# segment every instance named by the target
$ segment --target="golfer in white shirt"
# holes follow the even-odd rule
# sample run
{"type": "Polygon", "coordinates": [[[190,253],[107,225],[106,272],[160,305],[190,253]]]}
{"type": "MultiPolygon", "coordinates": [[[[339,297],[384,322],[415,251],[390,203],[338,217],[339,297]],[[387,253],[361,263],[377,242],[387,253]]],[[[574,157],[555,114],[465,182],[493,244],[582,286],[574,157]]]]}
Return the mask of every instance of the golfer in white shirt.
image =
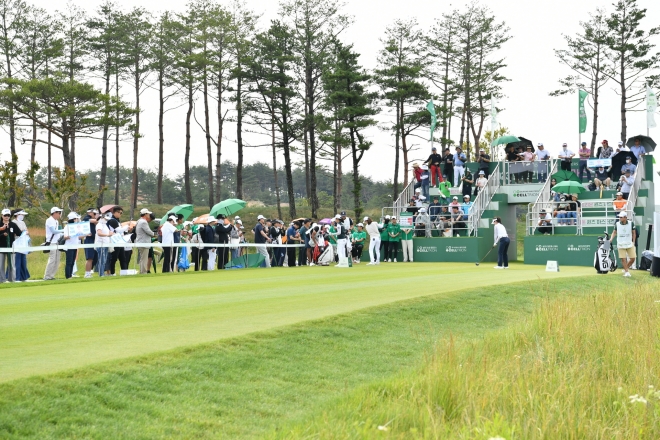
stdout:
{"type": "Polygon", "coordinates": [[[501,223],[501,218],[496,216],[492,222],[494,226],[494,243],[493,247],[496,247],[499,243],[498,256],[498,265],[493,268],[497,269],[508,269],[508,250],[510,242],[506,229],[501,223]]]}
{"type": "Polygon", "coordinates": [[[365,217],[364,221],[366,224],[366,231],[369,236],[369,249],[370,261],[367,265],[376,265],[380,264],[380,247],[381,243],[380,232],[378,224],[372,221],[370,217],[365,217]]]}

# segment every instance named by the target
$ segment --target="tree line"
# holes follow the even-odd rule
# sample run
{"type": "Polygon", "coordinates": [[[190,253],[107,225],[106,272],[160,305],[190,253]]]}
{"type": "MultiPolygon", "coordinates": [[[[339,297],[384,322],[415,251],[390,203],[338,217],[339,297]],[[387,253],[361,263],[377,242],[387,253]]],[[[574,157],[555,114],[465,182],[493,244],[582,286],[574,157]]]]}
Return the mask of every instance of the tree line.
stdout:
{"type": "Polygon", "coordinates": [[[654,52],[653,38],[660,34],[660,25],[649,29],[645,20],[647,10],[639,6],[636,0],[617,0],[610,12],[604,8],[598,8],[584,21],[580,21],[579,31],[573,35],[564,35],[565,47],[555,50],[555,54],[559,61],[570,70],[571,74],[560,79],[560,88],[550,93],[551,97],[575,93],[580,89],[589,93],[590,98],[589,103],[592,109],[592,132],[590,146],[593,156],[597,137],[600,98],[604,87],[610,83],[619,97],[621,129],[620,140],[626,142],[628,136],[627,129],[628,112],[644,110],[639,107],[645,102],[647,84],[650,87],[656,86],[660,77],[657,70],[660,66],[660,52],[654,52]]]}
{"type": "MultiPolygon", "coordinates": [[[[269,172],[276,204],[287,203],[290,218],[296,216],[297,195],[302,194],[314,217],[323,201],[337,209],[350,204],[359,215],[367,200],[369,182],[360,175],[360,165],[366,154],[379,155],[365,131],[376,126],[378,113],[385,117],[379,128],[391,132],[396,153],[391,194],[394,199],[409,180],[410,156],[416,138],[427,140],[431,119],[425,105],[433,98],[438,116],[436,140],[444,147],[458,142],[470,156],[482,140],[491,98],[500,96],[506,62],[498,53],[510,38],[509,27],[484,6],[474,3],[441,15],[430,30],[421,28],[415,19],[397,20],[384,29],[376,68],[368,71],[360,63],[360,54],[341,36],[354,21],[338,0],[280,0],[278,19],[266,23],[240,0],[190,0],[184,13],[165,12],[157,14],[141,6],[128,10],[109,0],[90,13],[72,2],[53,15],[22,0],[0,0],[0,51],[3,58],[0,69],[0,123],[6,127],[12,159],[8,165],[17,176],[17,148],[30,148],[31,166],[37,163],[37,145],[45,145],[48,151],[44,185],[52,186],[52,151],[61,152],[65,167],[76,173],[77,141],[91,137],[99,148],[85,153],[100,156],[100,168],[86,184],[98,184],[98,206],[107,202],[105,188],[114,186],[114,202],[119,203],[122,167],[119,144],[122,139],[133,140],[129,197],[132,213],[147,190],[155,193],[156,203],[164,203],[167,190],[163,162],[184,156],[184,173],[181,182],[184,202],[192,203],[201,187],[209,207],[227,195],[244,199],[252,189],[244,159],[245,148],[267,148],[272,157],[269,172]],[[150,88],[158,94],[158,163],[153,188],[138,163],[144,105],[142,95],[150,88]],[[198,169],[190,164],[194,127],[202,131],[207,165],[198,169]],[[164,124],[185,125],[184,147],[166,147],[164,124]],[[223,152],[236,148],[237,160],[228,179],[223,152]],[[183,121],[170,120],[168,112],[182,104],[186,111],[183,121]],[[304,174],[304,191],[297,187],[296,173],[304,174]],[[108,156],[114,142],[115,162],[108,156]],[[332,176],[332,186],[326,190],[327,177],[332,176]],[[276,163],[281,151],[285,164],[276,163]],[[246,144],[246,138],[263,140],[246,144]],[[228,133],[227,126],[235,127],[235,133],[228,133]],[[402,184],[399,169],[404,168],[402,184]]],[[[15,205],[16,193],[9,184],[9,205],[15,205]]]]}

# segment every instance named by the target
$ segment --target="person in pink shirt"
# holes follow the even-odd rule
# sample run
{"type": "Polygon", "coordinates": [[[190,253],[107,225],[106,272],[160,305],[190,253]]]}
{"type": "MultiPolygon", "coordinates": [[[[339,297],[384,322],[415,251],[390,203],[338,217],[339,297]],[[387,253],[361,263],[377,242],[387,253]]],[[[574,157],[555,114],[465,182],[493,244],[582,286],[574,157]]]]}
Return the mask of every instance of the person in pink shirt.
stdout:
{"type": "Polygon", "coordinates": [[[584,182],[582,181],[584,171],[586,170],[587,176],[588,181],[591,181],[591,173],[588,167],[588,160],[591,156],[591,151],[586,142],[582,142],[580,148],[578,152],[579,156],[579,176],[580,182],[584,182]]]}
{"type": "Polygon", "coordinates": [[[524,163],[524,171],[522,175],[524,183],[531,183],[533,174],[533,162],[535,159],[535,155],[532,151],[532,146],[528,145],[523,153],[520,154],[521,159],[524,163]]]}

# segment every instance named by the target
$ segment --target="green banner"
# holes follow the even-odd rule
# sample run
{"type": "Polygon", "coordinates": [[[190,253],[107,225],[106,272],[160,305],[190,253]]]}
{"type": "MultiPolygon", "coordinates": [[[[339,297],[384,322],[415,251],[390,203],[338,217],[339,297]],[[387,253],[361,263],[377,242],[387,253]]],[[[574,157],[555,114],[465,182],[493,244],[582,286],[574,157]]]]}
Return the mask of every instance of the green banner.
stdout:
{"type": "Polygon", "coordinates": [[[579,133],[586,133],[587,123],[587,118],[584,104],[585,100],[588,95],[587,91],[579,90],[579,133]]]}
{"type": "Polygon", "coordinates": [[[429,112],[430,112],[431,116],[430,137],[430,141],[433,141],[433,136],[437,123],[437,117],[435,111],[435,107],[433,101],[429,101],[429,102],[426,107],[429,112]]]}

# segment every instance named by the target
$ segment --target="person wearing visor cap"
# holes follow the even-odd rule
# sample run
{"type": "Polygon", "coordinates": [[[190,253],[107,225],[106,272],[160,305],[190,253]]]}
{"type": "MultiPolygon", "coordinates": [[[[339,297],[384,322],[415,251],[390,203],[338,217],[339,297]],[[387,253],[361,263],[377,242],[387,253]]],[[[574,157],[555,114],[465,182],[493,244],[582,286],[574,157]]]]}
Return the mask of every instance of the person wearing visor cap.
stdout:
{"type": "Polygon", "coordinates": [[[396,217],[392,216],[389,224],[387,228],[387,232],[389,237],[389,254],[385,257],[390,261],[396,263],[398,254],[399,244],[401,237],[401,229],[396,217]]]}
{"type": "Polygon", "coordinates": [[[613,200],[613,208],[614,210],[617,214],[625,210],[625,208],[628,202],[623,197],[623,193],[621,192],[617,192],[615,198],[615,200],[613,200]]]}
{"type": "Polygon", "coordinates": [[[636,242],[636,230],[633,222],[628,220],[626,211],[622,211],[618,214],[619,220],[616,224],[611,238],[612,243],[616,237],[617,239],[617,247],[620,259],[623,265],[623,277],[631,277],[629,270],[634,264],[636,257],[635,240],[636,242]]]}
{"type": "MultiPolygon", "coordinates": [[[[46,238],[46,243],[53,245],[56,245],[62,235],[62,231],[59,223],[63,209],[54,206],[51,210],[51,216],[47,219],[45,224],[46,238]]],[[[60,263],[60,250],[54,249],[49,251],[49,256],[44,275],[44,280],[55,280],[60,263]]]]}
{"type": "MultiPolygon", "coordinates": [[[[20,230],[17,224],[12,221],[11,209],[3,209],[1,213],[2,217],[2,221],[0,223],[0,248],[5,249],[11,249],[15,240],[20,234],[20,230]]],[[[15,278],[15,267],[12,261],[12,253],[0,253],[0,283],[8,282],[14,282],[15,278]]]]}
{"type": "Polygon", "coordinates": [[[363,223],[358,223],[357,228],[352,234],[351,238],[353,243],[352,250],[352,255],[354,263],[360,263],[361,258],[364,246],[367,241],[367,234],[364,230],[364,226],[363,223]]]}
{"type": "MultiPolygon", "coordinates": [[[[145,244],[150,244],[155,234],[149,226],[150,216],[153,213],[146,208],[142,208],[140,212],[140,218],[137,222],[135,229],[136,229],[136,243],[145,244]]],[[[144,248],[140,247],[138,250],[139,269],[141,274],[145,274],[149,273],[149,248],[145,247],[144,248]]]]}
{"type": "MultiPolygon", "coordinates": [[[[14,254],[14,271],[15,273],[14,280],[18,282],[26,281],[31,277],[27,267],[27,254],[18,252],[14,254]]],[[[16,209],[13,214],[13,221],[18,227],[20,231],[16,235],[17,238],[22,236],[25,240],[26,245],[29,241],[29,232],[26,224],[24,220],[28,213],[22,209],[16,209]]]]}

